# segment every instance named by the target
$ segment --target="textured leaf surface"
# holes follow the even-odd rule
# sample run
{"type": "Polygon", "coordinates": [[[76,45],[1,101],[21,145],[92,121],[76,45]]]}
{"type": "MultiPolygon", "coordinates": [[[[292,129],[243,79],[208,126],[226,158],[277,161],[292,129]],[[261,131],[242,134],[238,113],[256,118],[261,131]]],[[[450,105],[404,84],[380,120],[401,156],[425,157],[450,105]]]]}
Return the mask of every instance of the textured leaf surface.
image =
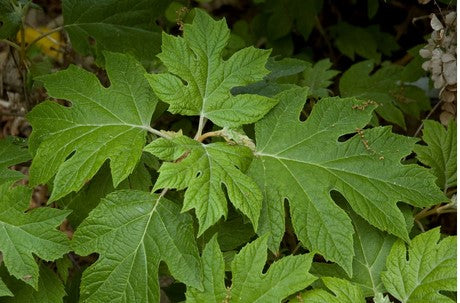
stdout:
{"type": "Polygon", "coordinates": [[[95,0],[63,0],[62,3],[64,22],[74,49],[86,55],[94,53],[101,56],[101,51],[111,51],[127,53],[131,54],[140,59],[151,60],[159,50],[160,42],[160,35],[159,28],[155,22],[156,17],[161,15],[169,2],[164,0],[107,0],[103,1],[95,0]]]}
{"type": "Polygon", "coordinates": [[[81,299],[86,302],[159,302],[158,268],[160,261],[165,261],[174,278],[194,287],[201,288],[201,265],[195,240],[191,217],[187,214],[180,214],[180,209],[172,202],[158,196],[139,191],[125,190],[111,193],[92,211],[87,219],[81,223],[74,235],[73,245],[77,254],[86,255],[96,252],[100,255],[98,261],[84,271],[81,286],[81,299]]]}
{"type": "Polygon", "coordinates": [[[272,264],[266,273],[262,273],[267,258],[267,237],[260,238],[245,246],[235,257],[232,263],[232,286],[226,290],[224,282],[225,275],[224,266],[224,260],[215,236],[214,236],[204,249],[202,257],[204,266],[204,290],[200,291],[193,288],[187,288],[187,301],[192,303],[213,302],[270,303],[279,303],[288,296],[310,285],[316,278],[308,273],[312,259],[311,254],[284,257],[272,264]]]}
{"type": "Polygon", "coordinates": [[[223,50],[229,41],[230,32],[224,20],[216,21],[200,10],[196,10],[196,15],[192,24],[185,24],[183,37],[176,37],[164,33],[162,39],[162,51],[158,56],[168,69],[169,73],[146,75],[157,96],[162,100],[170,105],[169,112],[187,115],[198,115],[209,119],[214,123],[220,126],[234,127],[255,122],[265,115],[274,105],[276,100],[256,95],[242,94],[233,96],[230,91],[232,87],[243,86],[262,79],[269,72],[265,67],[270,51],[256,49],[252,47],[245,48],[232,55],[228,60],[224,61],[221,56],[223,50]]]}
{"type": "MultiPolygon", "coordinates": [[[[88,216],[89,212],[97,206],[102,198],[115,190],[110,173],[110,169],[108,165],[104,164],[91,181],[76,193],[72,193],[57,201],[58,205],[65,209],[71,210],[72,212],[68,217],[69,223],[75,228],[88,216]]],[[[141,160],[130,176],[118,185],[117,189],[132,189],[149,191],[152,185],[151,182],[151,177],[141,160]]]]}
{"type": "Polygon", "coordinates": [[[42,265],[40,266],[39,275],[38,288],[37,290],[30,286],[10,276],[5,279],[14,295],[14,297],[2,298],[0,300],[3,303],[63,303],[63,298],[66,294],[63,283],[53,271],[49,268],[42,265]]]}
{"type": "Polygon", "coordinates": [[[365,303],[366,301],[360,287],[355,285],[349,281],[342,279],[331,277],[325,277],[321,279],[328,289],[334,293],[332,294],[326,290],[320,289],[315,289],[304,293],[299,295],[296,299],[289,301],[295,303],[295,302],[322,303],[365,303]]]}
{"type": "Polygon", "coordinates": [[[7,168],[13,165],[28,161],[31,157],[24,144],[15,138],[11,137],[7,137],[7,138],[0,140],[0,184],[2,184],[10,181],[14,181],[22,178],[23,174],[17,171],[9,170],[7,168]]]}
{"type": "Polygon", "coordinates": [[[440,232],[438,227],[429,231],[416,236],[410,243],[408,250],[406,250],[406,246],[403,241],[398,240],[393,246],[386,263],[387,269],[382,275],[383,282],[388,292],[403,303],[432,303],[455,302],[439,292],[442,291],[456,291],[456,245],[456,237],[450,236],[445,238],[440,241],[440,232]]]}
{"type": "Polygon", "coordinates": [[[318,276],[332,276],[345,279],[348,279],[356,285],[361,287],[364,296],[369,297],[386,291],[381,280],[381,272],[385,269],[386,259],[397,237],[395,237],[379,230],[371,225],[354,213],[346,211],[352,220],[354,231],[353,239],[354,245],[354,254],[352,267],[353,271],[353,275],[351,280],[347,275],[337,264],[325,263],[313,263],[311,273],[318,276]]]}
{"type": "Polygon", "coordinates": [[[423,141],[428,145],[417,145],[414,150],[417,154],[417,158],[424,164],[430,167],[432,172],[437,178],[438,185],[443,189],[448,189],[448,188],[456,185],[457,181],[457,126],[454,120],[450,121],[447,129],[441,124],[432,120],[424,120],[423,141]]]}
{"type": "Polygon", "coordinates": [[[106,160],[110,159],[113,182],[115,187],[131,173],[140,159],[145,142],[146,129],[150,127],[150,120],[157,101],[144,76],[145,69],[130,56],[106,52],[106,67],[111,84],[108,89],[101,85],[95,75],[71,65],[67,70],[40,77],[50,96],[71,101],[72,107],[65,107],[49,101],[40,104],[33,109],[28,116],[33,128],[31,142],[33,149],[37,149],[30,171],[30,181],[32,185],[48,182],[55,175],[54,186],[50,201],[56,200],[73,191],[77,191],[83,187],[84,183],[91,179],[106,160]]]}
{"type": "Polygon", "coordinates": [[[37,289],[39,278],[39,269],[34,258],[35,255],[47,261],[51,261],[57,259],[70,250],[68,240],[64,234],[55,228],[65,219],[69,212],[52,208],[42,207],[25,212],[29,206],[32,190],[21,186],[11,188],[9,182],[0,186],[0,250],[3,256],[3,260],[6,267],[11,274],[37,289]]]}
{"type": "Polygon", "coordinates": [[[262,196],[260,190],[255,182],[243,173],[247,170],[252,158],[252,151],[247,147],[222,143],[203,144],[184,136],[169,140],[161,138],[151,143],[144,149],[163,160],[170,161],[185,157],[185,159],[176,163],[164,162],[159,171],[160,173],[153,190],[161,188],[187,189],[184,199],[183,212],[194,208],[200,225],[198,234],[200,235],[223,216],[227,216],[227,194],[233,205],[249,218],[256,229],[262,202],[262,196]],[[226,192],[222,189],[225,184],[226,192]]]}
{"type": "Polygon", "coordinates": [[[314,64],[310,64],[303,73],[303,80],[301,80],[301,85],[309,87],[309,95],[310,95],[316,98],[323,98],[329,96],[330,92],[327,88],[333,83],[332,79],[341,72],[331,69],[332,65],[329,59],[324,59],[319,61],[314,64]]]}
{"type": "Polygon", "coordinates": [[[421,111],[426,110],[430,108],[429,100],[422,90],[414,86],[398,84],[402,74],[403,68],[397,65],[385,65],[374,73],[370,75],[374,68],[374,63],[370,60],[356,63],[344,73],[340,80],[340,92],[342,97],[349,97],[353,96],[362,99],[369,99],[377,102],[381,105],[375,110],[381,117],[404,128],[406,127],[404,119],[403,112],[418,118],[421,111]]]}
{"type": "Polygon", "coordinates": [[[404,239],[408,240],[408,235],[405,225],[405,218],[396,205],[399,200],[417,206],[436,204],[446,199],[435,185],[433,176],[427,170],[416,165],[402,165],[399,160],[411,152],[415,139],[392,134],[388,127],[382,127],[361,131],[363,127],[369,122],[374,106],[366,102],[358,101],[353,98],[329,98],[321,100],[314,108],[306,122],[299,122],[299,115],[305,101],[307,92],[304,88],[285,92],[279,95],[280,104],[265,117],[256,124],[256,155],[248,174],[256,179],[264,194],[264,202],[259,223],[259,234],[270,233],[270,249],[276,250],[284,231],[284,199],[289,200],[293,227],[300,241],[309,249],[319,252],[327,259],[339,263],[351,276],[353,252],[353,229],[350,218],[331,198],[330,193],[334,189],[344,196],[354,211],[375,226],[404,239]],[[358,134],[344,142],[339,142],[338,137],[358,131],[358,134]]]}

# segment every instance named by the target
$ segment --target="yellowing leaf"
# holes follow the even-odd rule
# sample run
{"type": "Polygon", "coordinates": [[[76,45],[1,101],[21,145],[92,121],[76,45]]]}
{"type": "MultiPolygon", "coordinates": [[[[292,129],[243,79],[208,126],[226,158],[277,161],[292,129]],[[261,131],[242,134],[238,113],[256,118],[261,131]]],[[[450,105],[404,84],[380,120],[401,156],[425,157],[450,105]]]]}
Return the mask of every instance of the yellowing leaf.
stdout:
{"type": "MultiPolygon", "coordinates": [[[[50,34],[49,34],[44,37],[36,42],[35,45],[46,55],[58,61],[62,61],[63,55],[61,50],[64,45],[64,43],[59,32],[55,32],[50,34]]],[[[39,37],[46,34],[52,30],[46,27],[39,27],[35,28],[31,27],[25,27],[24,30],[25,43],[29,44],[39,37]]],[[[22,36],[20,30],[17,34],[17,40],[21,42],[22,36]]]]}

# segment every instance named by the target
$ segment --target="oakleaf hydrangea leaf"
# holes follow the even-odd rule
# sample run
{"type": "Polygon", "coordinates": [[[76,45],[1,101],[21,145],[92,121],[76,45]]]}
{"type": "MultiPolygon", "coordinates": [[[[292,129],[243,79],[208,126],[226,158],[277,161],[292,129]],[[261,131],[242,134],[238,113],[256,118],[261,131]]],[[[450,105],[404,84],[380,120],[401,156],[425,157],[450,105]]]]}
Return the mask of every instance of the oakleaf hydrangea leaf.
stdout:
{"type": "Polygon", "coordinates": [[[55,174],[54,185],[50,201],[54,201],[73,191],[77,191],[82,188],[86,181],[90,180],[106,160],[110,159],[113,182],[115,187],[133,171],[141,156],[145,141],[146,132],[150,127],[150,121],[157,101],[144,76],[145,71],[142,66],[129,56],[115,53],[105,53],[107,71],[111,84],[109,88],[102,87],[95,75],[71,65],[67,70],[40,77],[50,96],[71,101],[73,105],[69,108],[49,101],[39,104],[27,116],[33,128],[31,144],[36,153],[30,169],[30,181],[32,185],[48,182],[55,174]]]}
{"type": "Polygon", "coordinates": [[[262,195],[258,186],[253,180],[244,174],[252,159],[252,153],[250,149],[244,146],[221,143],[203,144],[184,136],[171,139],[156,139],[144,149],[163,160],[170,161],[176,160],[176,163],[164,162],[159,170],[160,174],[154,186],[154,190],[164,188],[183,189],[187,187],[182,212],[194,208],[200,225],[198,234],[200,235],[223,216],[227,217],[227,198],[221,185],[225,185],[227,195],[234,206],[249,218],[256,229],[262,202],[262,195]]]}
{"type": "Polygon", "coordinates": [[[215,21],[204,12],[196,9],[196,15],[192,24],[185,24],[183,37],[177,37],[163,33],[162,51],[158,56],[168,69],[169,73],[146,75],[157,96],[169,105],[169,112],[185,115],[198,115],[209,120],[222,127],[234,127],[255,122],[265,115],[275,104],[276,100],[257,95],[243,94],[233,96],[230,91],[233,87],[242,86],[261,80],[269,72],[265,67],[270,51],[247,47],[235,53],[227,60],[222,60],[222,51],[228,43],[230,32],[226,24],[225,20],[215,21]]]}
{"type": "Polygon", "coordinates": [[[447,130],[441,123],[431,120],[424,121],[423,139],[427,145],[416,145],[414,151],[415,151],[420,162],[430,167],[432,172],[437,178],[438,185],[443,189],[448,189],[448,188],[456,185],[457,177],[457,126],[455,121],[451,120],[448,125],[447,130]]]}
{"type": "MultiPolygon", "coordinates": [[[[63,298],[66,294],[63,283],[55,273],[49,268],[43,265],[40,265],[39,273],[38,290],[35,289],[29,285],[22,282],[10,276],[8,276],[5,280],[13,293],[14,293],[14,297],[6,298],[1,298],[1,303],[45,303],[63,303],[63,298]]],[[[0,274],[7,274],[4,272],[0,272],[0,274]]]]}
{"type": "Polygon", "coordinates": [[[103,1],[95,0],[63,0],[62,4],[64,23],[74,49],[86,55],[95,54],[99,57],[104,50],[131,54],[141,60],[152,60],[159,49],[161,42],[160,28],[156,24],[156,17],[160,16],[170,1],[162,0],[107,0],[103,1]]]}
{"type": "Polygon", "coordinates": [[[303,302],[314,303],[365,303],[366,301],[360,287],[355,285],[349,281],[343,279],[332,277],[325,277],[321,279],[328,289],[334,293],[333,294],[323,289],[315,289],[304,293],[300,295],[298,295],[296,299],[289,301],[295,303],[303,302]]]}
{"type": "Polygon", "coordinates": [[[393,296],[403,303],[434,303],[455,302],[438,291],[456,291],[456,246],[456,237],[450,236],[445,238],[440,241],[440,233],[439,228],[436,228],[417,236],[411,241],[407,252],[405,243],[399,239],[394,245],[387,259],[387,270],[382,275],[383,282],[388,292],[393,296]]]}
{"type": "Polygon", "coordinates": [[[6,169],[10,166],[24,162],[30,160],[31,156],[23,144],[18,139],[11,137],[7,137],[7,138],[0,140],[0,184],[7,183],[5,182],[15,181],[22,178],[23,174],[17,171],[6,169]]]}
{"type": "Polygon", "coordinates": [[[146,192],[131,190],[124,190],[111,193],[105,198],[99,204],[81,224],[74,235],[73,244],[76,253],[83,256],[96,252],[100,255],[98,260],[83,272],[81,288],[81,299],[85,302],[143,302],[150,303],[159,302],[158,267],[161,261],[165,261],[174,277],[187,284],[197,288],[201,288],[201,265],[193,229],[192,220],[189,214],[180,214],[179,206],[157,195],[153,195],[146,192]]]}
{"type": "Polygon", "coordinates": [[[0,228],[2,231],[0,234],[0,250],[3,256],[3,261],[10,274],[22,280],[37,289],[38,285],[39,268],[34,258],[35,255],[46,261],[51,261],[59,258],[70,250],[69,244],[65,234],[55,229],[65,218],[70,212],[52,208],[42,207],[25,212],[29,206],[32,190],[23,186],[11,187],[11,183],[6,183],[0,186],[0,228]]]}
{"type": "Polygon", "coordinates": [[[370,59],[353,65],[344,73],[340,80],[340,92],[342,97],[354,97],[366,100],[370,99],[376,102],[380,105],[375,111],[385,120],[396,124],[404,128],[406,127],[403,112],[416,118],[419,116],[421,111],[429,109],[430,105],[429,99],[425,94],[422,89],[411,85],[404,85],[400,82],[402,75],[403,67],[395,64],[385,64],[373,74],[374,64],[370,59]]]}
{"type": "MultiPolygon", "coordinates": [[[[393,244],[397,238],[370,225],[363,219],[346,207],[345,209],[352,220],[354,231],[353,239],[354,245],[354,254],[352,267],[353,271],[353,275],[350,279],[342,268],[334,263],[313,263],[311,273],[318,276],[332,276],[349,280],[360,287],[365,297],[370,297],[385,291],[383,284],[380,276],[386,265],[386,259],[391,249],[393,244]]],[[[412,216],[412,212],[409,214],[412,216]]]]}
{"type": "Polygon", "coordinates": [[[331,69],[332,65],[329,59],[324,59],[319,61],[314,64],[309,63],[309,65],[302,74],[303,78],[300,84],[309,88],[309,95],[317,98],[321,98],[326,97],[330,95],[330,90],[327,88],[333,83],[332,79],[341,72],[331,69]]]}
{"type": "Polygon", "coordinates": [[[196,303],[206,302],[253,303],[279,303],[288,296],[303,289],[315,281],[315,277],[308,273],[312,259],[312,254],[308,254],[284,257],[272,264],[266,273],[262,273],[267,258],[267,237],[260,238],[245,246],[234,258],[232,262],[232,286],[226,289],[224,283],[225,275],[223,255],[219,247],[216,236],[214,236],[204,249],[202,257],[204,266],[204,291],[191,287],[187,287],[187,302],[196,303]]]}
{"type": "Polygon", "coordinates": [[[264,194],[264,202],[259,223],[259,234],[267,233],[271,234],[270,249],[276,250],[284,231],[284,198],[289,201],[292,223],[299,240],[308,248],[318,252],[326,258],[339,264],[351,277],[353,253],[353,228],[350,220],[345,211],[335,204],[330,195],[332,190],[340,192],[345,198],[355,212],[376,227],[406,240],[409,239],[404,216],[395,203],[401,201],[420,207],[438,204],[446,199],[436,186],[432,175],[425,169],[416,165],[401,165],[400,160],[411,152],[416,139],[392,134],[389,127],[380,127],[367,130],[361,130],[371,119],[372,111],[375,107],[372,102],[360,101],[353,98],[326,98],[317,103],[306,122],[299,121],[299,116],[307,95],[306,89],[297,89],[284,92],[278,95],[280,102],[267,116],[256,124],[256,155],[248,174],[256,179],[264,194]],[[344,142],[338,141],[342,135],[358,133],[344,142]]]}

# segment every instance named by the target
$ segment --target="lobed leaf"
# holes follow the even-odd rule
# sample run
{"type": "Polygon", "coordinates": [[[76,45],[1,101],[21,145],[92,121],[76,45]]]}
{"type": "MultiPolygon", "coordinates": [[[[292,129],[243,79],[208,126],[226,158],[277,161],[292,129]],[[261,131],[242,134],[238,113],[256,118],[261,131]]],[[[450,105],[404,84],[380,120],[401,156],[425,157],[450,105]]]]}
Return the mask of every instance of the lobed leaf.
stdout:
{"type": "Polygon", "coordinates": [[[176,163],[164,162],[159,170],[160,174],[154,186],[154,190],[162,188],[186,189],[182,211],[194,209],[199,222],[199,228],[198,235],[200,235],[223,216],[227,217],[227,195],[234,206],[249,218],[256,230],[262,201],[262,196],[256,183],[250,178],[244,174],[252,159],[252,153],[250,149],[244,146],[221,143],[203,144],[187,137],[183,136],[170,139],[157,139],[145,147],[145,151],[149,152],[163,160],[170,161],[177,159],[176,163]],[[226,192],[221,186],[225,185],[226,192]]]}
{"type": "Polygon", "coordinates": [[[201,265],[196,244],[191,217],[187,214],[180,214],[180,208],[161,196],[134,190],[124,190],[111,193],[105,198],[100,203],[80,225],[74,235],[73,246],[77,254],[84,256],[95,252],[99,253],[99,260],[84,271],[81,286],[81,300],[85,302],[159,302],[158,267],[161,261],[165,261],[174,277],[188,285],[198,288],[202,287],[201,265]]]}
{"type": "Polygon", "coordinates": [[[247,47],[235,53],[227,60],[222,60],[222,52],[228,43],[230,32],[224,20],[216,21],[200,10],[196,10],[196,15],[192,24],[184,24],[184,37],[177,37],[163,33],[162,40],[162,51],[158,56],[168,70],[168,73],[146,75],[156,95],[163,101],[169,104],[169,112],[185,115],[197,115],[210,120],[215,124],[224,127],[234,127],[255,122],[265,115],[275,104],[276,100],[262,96],[246,94],[232,95],[230,91],[233,87],[242,86],[261,80],[269,72],[265,67],[270,51],[247,47]]]}
{"type": "Polygon", "coordinates": [[[150,121],[157,102],[155,97],[143,75],[146,70],[130,56],[113,53],[105,53],[107,72],[112,85],[108,88],[102,87],[95,75],[72,65],[66,70],[37,78],[43,82],[50,96],[71,101],[72,107],[65,107],[49,101],[39,104],[29,113],[28,118],[33,128],[30,142],[35,154],[30,170],[30,182],[32,186],[48,182],[55,174],[53,190],[49,202],[59,199],[73,191],[78,191],[93,177],[106,160],[110,160],[114,188],[131,174],[140,159],[145,142],[146,133],[150,126],[150,121]]]}
{"type": "Polygon", "coordinates": [[[295,89],[279,94],[280,103],[263,119],[256,124],[256,157],[249,170],[249,175],[253,177],[262,189],[264,201],[259,222],[259,234],[270,233],[270,250],[276,250],[284,231],[284,199],[289,201],[292,223],[298,238],[308,249],[319,252],[327,259],[338,263],[351,277],[353,254],[353,229],[350,218],[331,198],[330,193],[334,189],[342,194],[355,212],[376,227],[406,240],[409,239],[404,216],[395,204],[401,201],[420,207],[437,204],[446,199],[434,183],[434,178],[427,170],[416,165],[402,165],[399,160],[411,152],[415,139],[393,134],[387,126],[365,130],[360,130],[370,121],[372,112],[375,107],[372,102],[359,101],[353,98],[323,98],[314,108],[306,122],[299,122],[299,115],[307,95],[307,89],[295,89]],[[352,134],[358,133],[343,143],[338,140],[340,136],[352,134]]]}
{"type": "Polygon", "coordinates": [[[32,192],[32,190],[23,186],[11,187],[11,183],[0,184],[0,228],[2,231],[0,234],[0,250],[2,253],[4,263],[10,274],[30,285],[37,290],[39,285],[39,268],[33,255],[35,255],[46,261],[52,261],[59,258],[70,250],[69,242],[64,233],[60,232],[56,228],[65,218],[70,212],[52,208],[42,207],[27,211],[32,192]]]}
{"type": "Polygon", "coordinates": [[[416,145],[414,149],[417,155],[418,160],[431,168],[432,173],[437,177],[437,183],[441,188],[446,190],[450,187],[456,186],[457,176],[456,172],[457,170],[457,126],[455,121],[451,120],[448,125],[447,129],[441,124],[432,120],[425,120],[423,134],[422,138],[427,145],[416,145]]]}
{"type": "Polygon", "coordinates": [[[266,273],[262,273],[267,255],[267,237],[260,238],[245,246],[234,258],[232,264],[232,287],[226,288],[224,283],[225,273],[223,256],[218,244],[216,235],[214,236],[204,249],[202,257],[204,268],[204,291],[191,287],[186,290],[187,302],[195,303],[202,302],[225,302],[234,303],[239,302],[244,303],[248,302],[279,303],[288,296],[310,285],[316,278],[308,273],[313,256],[309,254],[284,257],[272,264],[266,273]]]}
{"type": "Polygon", "coordinates": [[[155,20],[165,9],[169,2],[164,0],[107,0],[103,1],[93,0],[62,0],[62,6],[65,28],[68,33],[74,49],[85,55],[96,54],[99,61],[103,51],[120,52],[133,55],[140,60],[152,60],[160,48],[160,28],[156,25],[155,20]]]}

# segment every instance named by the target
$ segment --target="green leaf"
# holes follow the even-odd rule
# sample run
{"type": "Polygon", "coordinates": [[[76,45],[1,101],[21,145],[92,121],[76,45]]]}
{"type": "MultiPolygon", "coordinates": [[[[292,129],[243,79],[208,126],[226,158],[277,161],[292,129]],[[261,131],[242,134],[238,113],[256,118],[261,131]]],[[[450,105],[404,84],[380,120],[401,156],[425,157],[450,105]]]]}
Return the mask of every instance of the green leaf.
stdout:
{"type": "Polygon", "coordinates": [[[298,74],[303,71],[309,66],[308,62],[299,59],[291,58],[284,58],[280,60],[276,60],[272,57],[270,57],[266,65],[266,67],[270,72],[263,80],[243,87],[235,87],[232,91],[233,94],[256,94],[269,97],[273,97],[282,91],[296,87],[294,84],[285,83],[281,83],[281,80],[291,76],[298,74]]]}
{"type": "Polygon", "coordinates": [[[431,168],[431,172],[437,177],[437,182],[441,189],[447,190],[450,187],[456,186],[457,176],[457,126],[455,121],[450,120],[447,129],[441,124],[432,120],[424,120],[423,141],[428,145],[417,145],[414,149],[417,155],[418,160],[431,168]]]}
{"type": "Polygon", "coordinates": [[[339,71],[331,69],[332,65],[329,59],[324,59],[315,63],[314,65],[310,64],[303,73],[303,80],[301,80],[300,85],[309,87],[309,95],[318,98],[322,98],[330,96],[330,90],[327,88],[334,82],[330,80],[340,73],[339,71]]]}
{"type": "MultiPolygon", "coordinates": [[[[346,211],[352,220],[353,227],[355,232],[353,236],[354,248],[354,253],[352,269],[353,269],[353,276],[349,280],[356,285],[360,286],[364,296],[369,297],[385,291],[383,284],[380,277],[382,272],[385,268],[386,259],[391,249],[393,244],[397,238],[379,230],[369,224],[363,219],[351,211],[346,211]]],[[[337,264],[323,263],[313,263],[311,273],[318,276],[331,276],[348,279],[347,275],[337,264]]]]}
{"type": "Polygon", "coordinates": [[[0,279],[0,297],[9,296],[13,296],[13,294],[9,289],[6,284],[5,284],[1,278],[0,279]]]}
{"type": "Polygon", "coordinates": [[[96,54],[99,60],[102,51],[110,51],[126,53],[130,54],[141,60],[152,60],[160,48],[160,29],[156,24],[155,20],[166,8],[170,1],[162,0],[107,0],[103,1],[93,0],[63,0],[62,5],[65,29],[69,35],[73,48],[84,55],[96,54]]]}
{"type": "Polygon", "coordinates": [[[109,159],[114,187],[130,175],[140,159],[145,142],[146,132],[150,127],[150,120],[157,101],[144,76],[145,71],[142,66],[129,56],[115,53],[105,53],[107,71],[111,84],[109,88],[102,87],[95,75],[71,65],[67,70],[37,78],[43,82],[50,96],[71,101],[72,107],[65,107],[49,101],[39,104],[29,113],[28,118],[33,128],[31,140],[32,149],[37,150],[30,169],[30,181],[32,186],[47,182],[55,175],[53,191],[49,201],[51,202],[63,197],[71,192],[80,190],[86,182],[92,178],[105,161],[109,159]]]}
{"type": "Polygon", "coordinates": [[[0,185],[9,182],[18,180],[24,177],[24,175],[18,171],[6,169],[10,166],[24,162],[25,162],[31,159],[30,155],[22,142],[17,138],[11,137],[7,137],[7,138],[0,140],[0,185]]]}
{"type": "Polygon", "coordinates": [[[400,84],[401,73],[403,68],[400,66],[392,64],[386,64],[372,74],[371,73],[374,68],[373,62],[369,60],[355,64],[346,71],[341,78],[339,84],[341,96],[345,97],[349,97],[353,96],[362,99],[370,99],[381,104],[375,111],[384,119],[405,128],[406,127],[402,110],[418,118],[420,111],[425,110],[430,108],[429,100],[422,90],[414,86],[400,84]]]}
{"type": "Polygon", "coordinates": [[[70,250],[69,244],[65,234],[55,229],[65,218],[70,212],[46,207],[41,207],[25,212],[29,206],[32,190],[23,186],[11,187],[9,182],[0,186],[0,228],[2,231],[0,234],[0,250],[2,253],[5,266],[12,275],[32,286],[37,290],[39,283],[39,269],[33,254],[48,262],[57,259],[70,250]]]}
{"type": "Polygon", "coordinates": [[[148,145],[145,150],[166,161],[170,161],[185,158],[175,163],[164,162],[159,170],[160,174],[153,189],[167,188],[180,189],[188,188],[185,194],[182,212],[194,209],[199,222],[199,228],[198,235],[200,235],[223,216],[227,217],[227,204],[226,193],[235,207],[248,217],[256,230],[262,201],[262,196],[256,183],[244,174],[252,159],[252,153],[250,149],[244,146],[221,143],[203,144],[184,136],[171,139],[157,139],[148,145]],[[221,187],[225,185],[226,191],[221,187]]]}
{"type": "Polygon", "coordinates": [[[5,39],[14,37],[20,28],[22,15],[22,8],[14,5],[12,1],[8,0],[0,0],[0,39],[5,39]]]}
{"type": "Polygon", "coordinates": [[[87,219],[81,223],[74,235],[73,246],[77,254],[84,256],[95,252],[99,253],[99,260],[84,271],[81,286],[81,300],[85,302],[159,302],[158,268],[160,261],[164,261],[175,278],[194,287],[201,288],[201,266],[193,230],[192,219],[189,214],[181,214],[178,206],[160,196],[133,190],[124,190],[111,193],[92,211],[87,219]]]}
{"type": "Polygon", "coordinates": [[[395,243],[387,259],[387,271],[382,274],[382,280],[388,292],[403,303],[416,303],[414,302],[433,303],[454,302],[453,300],[438,292],[443,291],[456,291],[456,237],[452,236],[447,237],[440,241],[440,233],[439,228],[436,228],[417,236],[411,241],[407,252],[405,243],[399,240],[395,243]]]}
{"type": "Polygon", "coordinates": [[[260,238],[245,246],[234,258],[232,265],[232,286],[226,289],[224,282],[225,277],[224,260],[217,241],[217,237],[213,237],[204,249],[202,257],[204,266],[203,273],[205,278],[203,291],[190,287],[186,290],[187,302],[195,303],[202,302],[225,302],[234,303],[239,302],[243,303],[250,302],[276,303],[280,302],[288,296],[310,285],[316,278],[308,273],[312,259],[312,254],[308,254],[293,256],[288,256],[274,262],[266,272],[262,273],[267,258],[267,237],[260,238]]]}
{"type": "Polygon", "coordinates": [[[379,7],[379,0],[367,0],[367,4],[368,18],[371,19],[375,16],[378,11],[379,7]]]}
{"type": "Polygon", "coordinates": [[[242,94],[233,96],[230,91],[233,87],[246,85],[260,80],[269,73],[265,66],[270,53],[270,50],[261,50],[250,47],[245,48],[232,55],[228,60],[224,61],[221,56],[223,49],[227,45],[230,33],[224,20],[216,21],[200,10],[196,10],[196,15],[193,23],[184,25],[184,37],[176,37],[163,33],[162,51],[158,56],[168,69],[169,73],[146,75],[154,91],[159,98],[170,105],[169,112],[185,115],[199,115],[203,118],[207,118],[217,125],[224,127],[234,127],[255,122],[262,117],[276,104],[276,100],[256,95],[242,94]]]}
{"type": "Polygon", "coordinates": [[[297,299],[289,301],[295,303],[303,302],[316,303],[365,303],[366,301],[362,292],[360,288],[349,281],[342,279],[331,277],[325,277],[321,278],[323,282],[334,294],[322,289],[315,289],[304,293],[297,296],[297,299]]]}
{"type": "MultiPolygon", "coordinates": [[[[67,218],[72,227],[75,228],[88,216],[89,212],[97,206],[102,198],[115,190],[110,173],[110,169],[108,163],[105,163],[89,183],[76,193],[72,193],[57,201],[57,204],[61,206],[64,209],[72,210],[72,213],[67,218]]],[[[132,174],[118,185],[117,189],[133,189],[149,191],[152,185],[151,182],[151,177],[141,160],[137,165],[132,174]]]]}
{"type": "Polygon", "coordinates": [[[389,127],[379,127],[363,131],[361,130],[371,119],[372,111],[375,107],[372,103],[360,101],[353,98],[325,98],[316,104],[306,122],[299,121],[299,116],[308,92],[304,88],[284,92],[279,95],[280,103],[263,119],[256,124],[256,157],[252,163],[248,174],[254,178],[262,189],[264,201],[259,222],[258,234],[269,233],[271,238],[269,244],[270,250],[276,250],[284,232],[284,199],[289,201],[292,223],[298,238],[304,246],[323,255],[326,259],[338,263],[351,277],[353,254],[353,229],[350,218],[330,197],[331,190],[339,191],[346,199],[354,211],[376,227],[407,240],[409,239],[404,216],[396,205],[400,200],[416,206],[437,204],[446,199],[434,183],[434,178],[427,170],[416,165],[401,165],[401,159],[410,153],[416,140],[412,138],[392,134],[389,127]],[[359,132],[344,142],[339,142],[338,137],[359,132]]]}
{"type": "MultiPolygon", "coordinates": [[[[6,298],[1,298],[1,303],[45,303],[63,303],[63,298],[66,294],[63,283],[51,269],[41,264],[39,272],[40,275],[38,283],[38,290],[20,281],[9,276],[5,280],[14,294],[14,297],[6,298]]],[[[5,273],[1,276],[6,276],[6,271],[5,273]]]]}
{"type": "Polygon", "coordinates": [[[380,62],[381,56],[378,52],[378,43],[371,33],[364,28],[355,26],[345,22],[339,22],[338,24],[331,27],[330,29],[335,39],[335,45],[341,53],[345,55],[354,61],[356,54],[364,58],[373,60],[376,62],[380,62]]]}

